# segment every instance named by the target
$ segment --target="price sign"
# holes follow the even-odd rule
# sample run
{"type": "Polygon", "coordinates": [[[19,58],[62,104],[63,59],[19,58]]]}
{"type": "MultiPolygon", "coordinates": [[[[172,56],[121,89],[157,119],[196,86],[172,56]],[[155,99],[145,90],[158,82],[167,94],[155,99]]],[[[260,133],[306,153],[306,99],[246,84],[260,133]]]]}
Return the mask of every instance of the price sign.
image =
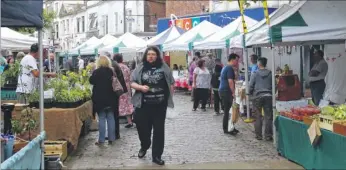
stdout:
{"type": "Polygon", "coordinates": [[[50,90],[44,91],[44,99],[52,99],[54,96],[54,90],[52,89],[48,89],[50,90]]]}

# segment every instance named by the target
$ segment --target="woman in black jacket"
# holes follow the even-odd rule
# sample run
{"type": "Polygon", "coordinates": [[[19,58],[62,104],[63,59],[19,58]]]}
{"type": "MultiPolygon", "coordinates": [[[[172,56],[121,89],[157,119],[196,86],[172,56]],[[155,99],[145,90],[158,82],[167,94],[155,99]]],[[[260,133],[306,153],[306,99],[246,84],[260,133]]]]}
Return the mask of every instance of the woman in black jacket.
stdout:
{"type": "Polygon", "coordinates": [[[212,76],[211,82],[213,90],[214,96],[214,110],[216,115],[219,115],[220,113],[220,105],[221,103],[221,108],[223,111],[223,105],[220,99],[219,93],[218,91],[220,83],[220,77],[222,69],[223,68],[219,61],[219,59],[217,59],[216,62],[217,63],[214,69],[214,72],[212,76]]]}
{"type": "Polygon", "coordinates": [[[97,62],[97,68],[92,74],[89,80],[93,86],[92,95],[92,99],[94,106],[94,108],[98,115],[99,121],[99,138],[95,145],[101,145],[105,143],[106,122],[107,120],[108,138],[108,143],[111,144],[116,138],[115,131],[116,129],[114,112],[115,108],[115,104],[113,104],[117,102],[117,97],[113,90],[112,84],[113,70],[111,63],[108,57],[104,56],[100,56],[97,62]]]}

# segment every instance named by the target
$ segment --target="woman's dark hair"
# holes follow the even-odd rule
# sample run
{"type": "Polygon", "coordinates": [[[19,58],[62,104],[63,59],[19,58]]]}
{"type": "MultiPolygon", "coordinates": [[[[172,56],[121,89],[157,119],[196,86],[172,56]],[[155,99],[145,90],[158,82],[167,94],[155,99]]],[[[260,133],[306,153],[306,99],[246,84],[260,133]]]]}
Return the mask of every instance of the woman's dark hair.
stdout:
{"type": "Polygon", "coordinates": [[[262,57],[258,59],[258,63],[260,63],[260,65],[263,65],[261,66],[266,67],[267,63],[267,58],[262,57]]]}
{"type": "Polygon", "coordinates": [[[197,64],[198,67],[201,68],[205,62],[205,61],[201,59],[201,60],[198,61],[197,64]]]}
{"type": "Polygon", "coordinates": [[[143,56],[142,61],[144,64],[149,62],[147,62],[147,57],[148,51],[154,51],[156,53],[157,57],[157,58],[154,64],[156,65],[157,64],[162,64],[163,62],[162,58],[161,57],[161,53],[159,49],[160,48],[158,48],[155,46],[149,46],[145,51],[143,56]]]}
{"type": "Polygon", "coordinates": [[[123,58],[122,54],[116,53],[118,54],[114,54],[113,59],[115,61],[118,63],[122,63],[123,62],[123,58]]]}
{"type": "Polygon", "coordinates": [[[176,64],[173,65],[173,70],[178,70],[178,65],[176,64]]]}

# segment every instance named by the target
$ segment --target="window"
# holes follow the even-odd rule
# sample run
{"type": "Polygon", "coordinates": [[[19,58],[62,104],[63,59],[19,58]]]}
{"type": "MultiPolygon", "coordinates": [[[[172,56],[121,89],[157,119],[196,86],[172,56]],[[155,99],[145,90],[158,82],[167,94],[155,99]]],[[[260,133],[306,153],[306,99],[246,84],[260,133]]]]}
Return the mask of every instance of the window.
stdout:
{"type": "Polygon", "coordinates": [[[131,32],[132,32],[132,19],[131,21],[132,17],[132,10],[128,10],[128,14],[126,15],[129,17],[126,17],[131,19],[127,19],[126,22],[128,26],[128,30],[126,31],[131,32]]]}
{"type": "Polygon", "coordinates": [[[85,32],[85,18],[86,17],[82,16],[82,32],[85,32]]]}
{"type": "Polygon", "coordinates": [[[66,23],[66,27],[68,27],[66,29],[68,35],[69,33],[69,19],[67,19],[66,23]]]}
{"type": "Polygon", "coordinates": [[[58,39],[59,37],[59,25],[57,24],[56,23],[55,28],[56,34],[55,32],[56,36],[55,34],[56,37],[54,38],[58,39]]]}
{"type": "Polygon", "coordinates": [[[57,14],[58,12],[58,3],[57,1],[54,5],[54,10],[57,14]]]}
{"type": "Polygon", "coordinates": [[[115,12],[115,31],[117,34],[118,30],[118,12],[115,12]]]}
{"type": "Polygon", "coordinates": [[[65,20],[63,20],[63,32],[65,35],[66,31],[66,27],[65,20]]]}
{"type": "Polygon", "coordinates": [[[108,15],[105,15],[104,18],[104,24],[105,22],[104,26],[104,30],[105,34],[108,34],[108,15]]]}
{"type": "Polygon", "coordinates": [[[80,33],[80,18],[77,18],[76,22],[77,24],[77,33],[80,33]]]}

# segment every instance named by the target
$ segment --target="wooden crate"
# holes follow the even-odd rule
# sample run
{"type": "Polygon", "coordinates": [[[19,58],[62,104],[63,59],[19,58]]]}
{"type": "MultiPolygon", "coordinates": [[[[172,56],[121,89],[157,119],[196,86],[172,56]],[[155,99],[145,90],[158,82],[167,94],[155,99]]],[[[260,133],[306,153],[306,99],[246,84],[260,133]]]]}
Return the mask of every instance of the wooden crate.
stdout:
{"type": "Polygon", "coordinates": [[[60,156],[60,160],[63,161],[67,158],[68,153],[67,148],[67,141],[46,141],[44,142],[45,150],[45,156],[61,155],[60,156]]]}
{"type": "Polygon", "coordinates": [[[337,121],[333,123],[333,127],[334,133],[340,134],[341,135],[346,136],[346,121],[337,121]]]}
{"type": "Polygon", "coordinates": [[[312,117],[308,116],[303,116],[303,121],[306,125],[310,126],[312,123],[314,119],[312,117]]]}

